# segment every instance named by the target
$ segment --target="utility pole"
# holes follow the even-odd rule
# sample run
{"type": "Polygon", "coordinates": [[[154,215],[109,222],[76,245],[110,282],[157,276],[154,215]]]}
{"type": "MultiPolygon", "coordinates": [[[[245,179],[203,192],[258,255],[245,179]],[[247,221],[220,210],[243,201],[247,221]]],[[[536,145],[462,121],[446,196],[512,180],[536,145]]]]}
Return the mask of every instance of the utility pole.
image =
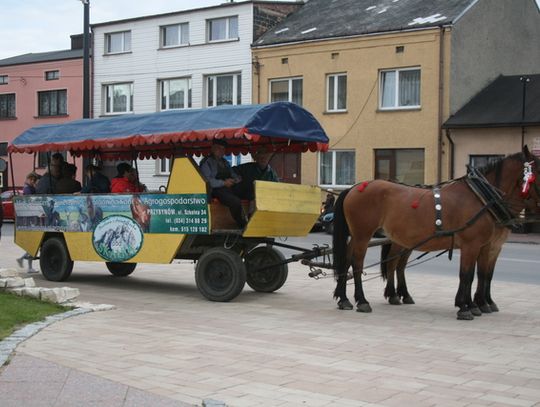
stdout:
{"type": "Polygon", "coordinates": [[[89,22],[89,12],[90,0],[81,0],[84,6],[84,23],[83,46],[83,118],[90,118],[90,72],[89,53],[90,45],[89,22]]]}
{"type": "Polygon", "coordinates": [[[520,76],[520,82],[521,80],[523,86],[522,89],[522,104],[521,125],[521,144],[522,148],[524,147],[525,143],[525,127],[524,123],[526,110],[526,89],[527,85],[530,81],[530,78],[526,76],[522,76],[521,78],[520,76]]]}

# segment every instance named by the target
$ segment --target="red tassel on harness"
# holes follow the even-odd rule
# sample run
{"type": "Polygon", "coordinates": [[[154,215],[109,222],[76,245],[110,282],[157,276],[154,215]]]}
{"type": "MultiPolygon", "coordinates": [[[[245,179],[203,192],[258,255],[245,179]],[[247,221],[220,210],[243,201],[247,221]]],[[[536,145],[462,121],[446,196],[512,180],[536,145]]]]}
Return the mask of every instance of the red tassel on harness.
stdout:
{"type": "Polygon", "coordinates": [[[419,206],[419,200],[415,200],[411,203],[411,207],[414,209],[417,209],[419,206]]]}
{"type": "Polygon", "coordinates": [[[361,182],[363,183],[357,187],[357,188],[359,192],[363,192],[368,185],[369,183],[367,181],[363,181],[365,182],[361,182]]]}

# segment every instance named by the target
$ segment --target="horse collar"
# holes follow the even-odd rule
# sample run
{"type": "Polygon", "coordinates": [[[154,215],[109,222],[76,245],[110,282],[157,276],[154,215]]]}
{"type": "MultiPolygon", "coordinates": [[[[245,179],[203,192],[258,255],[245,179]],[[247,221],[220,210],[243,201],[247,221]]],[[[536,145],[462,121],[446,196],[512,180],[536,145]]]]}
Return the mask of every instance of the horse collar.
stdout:
{"type": "Polygon", "coordinates": [[[433,188],[433,192],[435,207],[435,226],[437,231],[441,231],[443,230],[442,225],[443,225],[442,218],[442,209],[441,192],[440,188],[436,187],[433,188]]]}

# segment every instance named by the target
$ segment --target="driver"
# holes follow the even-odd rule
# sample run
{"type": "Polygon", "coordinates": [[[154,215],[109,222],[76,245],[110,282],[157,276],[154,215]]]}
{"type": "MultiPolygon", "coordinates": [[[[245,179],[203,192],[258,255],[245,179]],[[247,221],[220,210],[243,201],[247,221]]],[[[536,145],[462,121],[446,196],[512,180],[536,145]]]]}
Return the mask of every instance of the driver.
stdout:
{"type": "Polygon", "coordinates": [[[247,223],[247,218],[242,207],[238,186],[241,179],[231,167],[229,163],[224,157],[227,144],[225,140],[214,139],[211,148],[211,154],[203,159],[200,164],[201,171],[205,179],[209,182],[211,189],[211,196],[219,199],[222,204],[228,207],[233,218],[240,229],[244,229],[247,223]]]}

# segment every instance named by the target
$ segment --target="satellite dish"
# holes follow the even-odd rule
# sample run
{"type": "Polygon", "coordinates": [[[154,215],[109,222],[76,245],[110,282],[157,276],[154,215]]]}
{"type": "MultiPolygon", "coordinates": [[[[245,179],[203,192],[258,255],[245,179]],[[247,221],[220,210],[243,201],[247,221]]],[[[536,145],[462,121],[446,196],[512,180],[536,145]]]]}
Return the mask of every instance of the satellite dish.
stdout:
{"type": "Polygon", "coordinates": [[[0,158],[0,172],[2,172],[6,170],[7,168],[7,162],[3,159],[0,158]]]}

